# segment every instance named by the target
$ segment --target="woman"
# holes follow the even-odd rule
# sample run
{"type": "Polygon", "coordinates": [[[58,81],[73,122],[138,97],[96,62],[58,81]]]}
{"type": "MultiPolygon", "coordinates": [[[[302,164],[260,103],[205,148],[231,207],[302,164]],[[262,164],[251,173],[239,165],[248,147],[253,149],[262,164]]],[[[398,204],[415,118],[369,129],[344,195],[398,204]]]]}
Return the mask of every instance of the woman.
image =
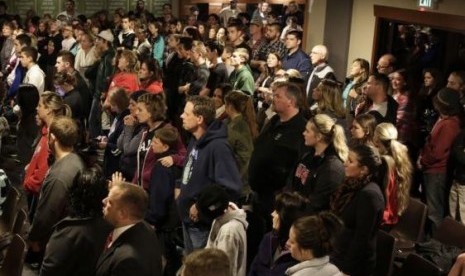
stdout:
{"type": "Polygon", "coordinates": [[[98,145],[100,149],[105,149],[104,156],[104,173],[106,178],[109,179],[115,171],[119,171],[119,166],[120,162],[121,152],[117,147],[117,141],[121,134],[123,130],[124,126],[123,120],[125,116],[129,115],[130,112],[128,108],[129,106],[129,98],[124,89],[117,88],[116,91],[111,94],[109,99],[110,107],[111,112],[115,114],[110,130],[107,137],[101,139],[98,145]]]}
{"type": "Polygon", "coordinates": [[[208,39],[208,35],[206,23],[202,22],[198,22],[197,25],[198,31],[200,35],[200,39],[202,42],[206,42],[208,39]]]}
{"type": "MultiPolygon", "coordinates": [[[[93,36],[86,32],[81,35],[80,43],[80,47],[76,55],[74,67],[83,77],[86,70],[97,62],[96,49],[94,45],[94,41],[93,36]]],[[[90,82],[86,79],[87,85],[90,82]]]]}
{"type": "Polygon", "coordinates": [[[252,98],[239,91],[233,91],[224,97],[225,104],[225,110],[229,119],[227,124],[228,130],[228,141],[231,147],[239,169],[243,183],[242,196],[247,199],[252,191],[248,183],[248,165],[253,149],[253,142],[258,135],[258,127],[256,123],[255,115],[252,98]]]}
{"type": "Polygon", "coordinates": [[[314,90],[313,89],[312,97],[315,103],[310,109],[312,110],[314,114],[325,114],[336,120],[339,125],[346,129],[346,112],[343,106],[341,94],[341,88],[339,83],[331,79],[324,79],[320,81],[320,82],[314,90]]]}
{"type": "Polygon", "coordinates": [[[214,89],[213,96],[216,112],[215,118],[221,120],[223,120],[227,118],[226,108],[225,103],[225,98],[232,90],[232,86],[228,83],[222,83],[224,84],[220,84],[215,90],[214,89]]]}
{"type": "Polygon", "coordinates": [[[139,82],[137,72],[137,68],[138,62],[137,55],[133,51],[125,49],[120,54],[116,61],[117,63],[117,69],[115,74],[112,78],[109,88],[109,90],[114,87],[124,88],[129,94],[135,91],[139,90],[139,82]]]}
{"type": "Polygon", "coordinates": [[[139,71],[140,89],[144,90],[150,93],[157,94],[163,93],[162,71],[156,60],[152,58],[149,58],[142,61],[139,71]]]}
{"type": "Polygon", "coordinates": [[[345,164],[345,172],[346,178],[343,184],[336,190],[331,199],[331,208],[333,212],[341,218],[344,223],[344,227],[336,240],[334,253],[332,255],[332,263],[336,265],[344,274],[353,276],[364,275],[372,275],[375,267],[376,239],[376,235],[382,220],[385,203],[380,187],[380,180],[382,181],[386,172],[385,165],[375,148],[365,145],[359,145],[350,149],[348,160],[345,164]]]}
{"type": "Polygon", "coordinates": [[[102,217],[102,200],[107,196],[107,184],[103,175],[99,169],[95,168],[90,168],[78,174],[70,190],[69,197],[70,215],[59,222],[55,227],[55,229],[47,245],[40,273],[41,276],[54,275],[91,275],[95,272],[97,261],[103,250],[109,234],[112,228],[102,217]]]}
{"type": "Polygon", "coordinates": [[[377,124],[376,118],[372,115],[367,113],[356,116],[353,121],[350,129],[351,135],[351,144],[352,146],[363,144],[367,145],[372,146],[374,145],[373,141],[375,129],[377,124]]]}
{"type": "MultiPolygon", "coordinates": [[[[154,153],[150,150],[151,146],[151,141],[154,136],[154,132],[158,129],[165,127],[172,127],[166,120],[166,107],[163,95],[157,95],[146,93],[138,98],[136,116],[138,123],[144,125],[143,129],[135,136],[132,135],[131,128],[125,128],[123,135],[123,144],[128,145],[125,148],[125,153],[136,152],[136,162],[137,166],[132,182],[142,186],[147,190],[150,182],[150,176],[153,165],[157,160],[154,159],[154,153]]],[[[179,137],[177,147],[174,149],[176,153],[159,160],[164,166],[169,167],[174,165],[179,166],[183,166],[186,150],[179,137]]]]}
{"type": "Polygon", "coordinates": [[[217,32],[216,37],[216,41],[217,41],[219,45],[225,46],[227,38],[226,33],[226,29],[224,27],[220,27],[217,32]]]}
{"type": "Polygon", "coordinates": [[[367,81],[370,70],[368,61],[361,58],[356,58],[352,63],[352,64],[349,76],[347,78],[346,84],[343,90],[342,97],[344,102],[344,106],[349,116],[352,117],[355,115],[355,109],[360,100],[361,95],[362,91],[361,89],[367,81]]]}
{"type": "Polygon", "coordinates": [[[21,112],[17,126],[17,135],[16,144],[18,152],[18,158],[21,162],[22,167],[30,161],[34,151],[33,146],[34,141],[37,137],[38,133],[38,128],[36,120],[36,108],[40,99],[38,90],[37,90],[36,86],[29,84],[21,84],[18,89],[16,100],[21,112]]]}
{"type": "Polygon", "coordinates": [[[148,27],[149,35],[148,40],[152,46],[152,54],[153,58],[157,61],[159,66],[161,67],[163,63],[163,57],[165,49],[165,41],[163,37],[160,33],[162,30],[162,26],[160,22],[154,21],[148,23],[148,27]]]}
{"type": "Polygon", "coordinates": [[[72,113],[72,118],[76,120],[82,127],[83,125],[84,116],[83,109],[84,109],[83,105],[83,101],[81,96],[79,92],[76,88],[76,78],[72,75],[68,73],[64,72],[60,72],[55,74],[54,79],[54,84],[56,92],[63,97],[64,103],[68,105],[71,109],[72,113]]]}
{"type": "Polygon", "coordinates": [[[392,228],[398,221],[399,217],[401,216],[408,206],[409,198],[409,194],[413,171],[408,152],[408,148],[397,140],[398,132],[395,126],[390,123],[381,123],[376,127],[374,135],[374,142],[380,153],[388,160],[389,170],[386,186],[382,186],[386,201],[386,205],[383,217],[383,227],[386,229],[392,228]]]}
{"type": "Polygon", "coordinates": [[[343,164],[347,160],[348,152],[348,148],[345,141],[344,129],[335,123],[333,119],[326,115],[322,114],[318,114],[309,120],[303,134],[306,146],[310,147],[310,151],[304,154],[296,167],[293,180],[290,189],[297,192],[309,200],[309,211],[313,214],[323,211],[330,209],[330,196],[344,180],[344,176],[343,164]]]}
{"type": "Polygon", "coordinates": [[[216,41],[217,35],[217,31],[218,33],[219,27],[217,26],[212,26],[209,28],[208,35],[208,39],[206,40],[215,41],[216,41]]]}
{"type": "Polygon", "coordinates": [[[273,230],[264,235],[259,247],[258,253],[255,257],[250,269],[249,276],[279,276],[283,275],[288,268],[295,265],[299,262],[293,258],[289,250],[286,246],[286,243],[289,238],[289,232],[292,225],[296,220],[306,215],[307,200],[296,193],[291,193],[285,192],[276,196],[275,209],[272,214],[273,230]]]}
{"type": "Polygon", "coordinates": [[[2,35],[4,40],[3,45],[0,52],[0,60],[1,70],[0,70],[5,77],[7,72],[7,70],[6,72],[7,67],[10,63],[10,60],[13,54],[14,50],[14,44],[13,33],[15,29],[15,27],[12,23],[7,21],[8,22],[3,23],[2,31],[2,35]]]}
{"type": "Polygon", "coordinates": [[[418,143],[421,147],[423,145],[428,135],[431,131],[434,124],[438,117],[438,115],[434,108],[433,103],[433,99],[437,94],[440,88],[442,83],[442,79],[440,71],[434,68],[428,68],[423,70],[423,74],[424,80],[423,84],[419,91],[418,95],[416,113],[416,119],[419,124],[419,136],[418,143]]]}
{"type": "Polygon", "coordinates": [[[271,52],[273,53],[268,54],[267,60],[267,64],[265,69],[260,75],[255,83],[256,89],[259,93],[271,93],[271,91],[270,87],[276,76],[276,73],[282,68],[282,64],[280,55],[275,52],[271,52]]]}
{"type": "Polygon", "coordinates": [[[329,212],[323,212],[313,216],[303,217],[294,222],[290,230],[287,245],[293,258],[300,262],[296,265],[287,269],[286,276],[332,276],[341,275],[339,269],[334,265],[329,262],[329,255],[333,248],[333,242],[335,237],[343,225],[339,218],[335,215],[329,212]]]}
{"type": "Polygon", "coordinates": [[[23,187],[28,195],[29,217],[31,221],[34,215],[36,205],[42,183],[49,169],[48,162],[49,153],[48,140],[48,128],[55,117],[60,116],[66,116],[71,117],[71,110],[68,105],[65,104],[60,96],[53,92],[45,91],[40,97],[36,110],[38,122],[41,127],[41,135],[35,147],[34,153],[29,163],[26,167],[23,183],[23,187]]]}
{"type": "Polygon", "coordinates": [[[409,90],[407,83],[407,72],[404,68],[396,71],[392,75],[391,81],[392,91],[392,96],[398,104],[396,123],[396,127],[399,133],[398,138],[401,142],[408,144],[412,147],[413,138],[415,134],[415,128],[416,128],[414,112],[415,108],[414,105],[414,101],[412,98],[412,94],[409,90]]]}

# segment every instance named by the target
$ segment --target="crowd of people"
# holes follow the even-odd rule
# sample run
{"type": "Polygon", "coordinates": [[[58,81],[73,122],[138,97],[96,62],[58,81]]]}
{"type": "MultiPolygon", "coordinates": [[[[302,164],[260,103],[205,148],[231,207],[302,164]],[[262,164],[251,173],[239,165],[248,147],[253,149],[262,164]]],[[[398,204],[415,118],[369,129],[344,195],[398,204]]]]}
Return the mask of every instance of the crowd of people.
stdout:
{"type": "MultiPolygon", "coordinates": [[[[303,15],[294,1],[290,2],[283,16],[277,16],[267,1],[262,1],[252,15],[240,11],[235,0],[216,14],[200,15],[195,5],[184,20],[173,17],[170,4],[163,5],[163,14],[156,18],[139,0],[135,11],[116,10],[113,14],[103,11],[88,18],[77,13],[72,0],[68,0],[64,11],[55,19],[46,14],[39,18],[30,13],[25,21],[5,13],[6,5],[0,0],[0,19],[3,23],[0,58],[3,98],[2,116],[17,127],[17,146],[24,173],[22,183],[27,196],[30,222],[27,261],[37,267],[40,275],[211,275],[219,276],[306,275],[373,275],[376,264],[376,239],[379,228],[388,231],[395,227],[420,183],[428,206],[429,233],[433,233],[447,213],[465,223],[464,184],[464,133],[462,129],[465,86],[465,71],[451,72],[444,87],[439,69],[422,67],[422,82],[413,84],[419,67],[398,68],[394,54],[384,54],[372,71],[368,60],[358,58],[353,61],[345,83],[338,81],[334,71],[328,63],[329,49],[318,43],[308,54],[301,48],[303,15]]],[[[406,50],[411,56],[418,55],[416,48],[406,50]]]]}

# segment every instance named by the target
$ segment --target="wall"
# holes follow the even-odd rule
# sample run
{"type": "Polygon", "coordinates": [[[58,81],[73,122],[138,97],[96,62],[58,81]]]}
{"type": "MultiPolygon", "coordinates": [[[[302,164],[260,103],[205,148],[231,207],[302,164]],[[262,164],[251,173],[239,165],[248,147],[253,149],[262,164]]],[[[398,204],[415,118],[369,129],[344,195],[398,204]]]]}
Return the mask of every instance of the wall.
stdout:
{"type": "MultiPolygon", "coordinates": [[[[359,57],[371,60],[375,25],[375,18],[373,12],[373,5],[380,5],[400,8],[417,10],[417,4],[418,0],[353,0],[353,8],[351,26],[348,60],[352,60],[359,57]]],[[[441,0],[438,4],[438,9],[433,11],[441,13],[460,15],[465,16],[465,1],[461,0],[441,0]]],[[[347,68],[350,66],[350,62],[349,62],[347,68]]]]}

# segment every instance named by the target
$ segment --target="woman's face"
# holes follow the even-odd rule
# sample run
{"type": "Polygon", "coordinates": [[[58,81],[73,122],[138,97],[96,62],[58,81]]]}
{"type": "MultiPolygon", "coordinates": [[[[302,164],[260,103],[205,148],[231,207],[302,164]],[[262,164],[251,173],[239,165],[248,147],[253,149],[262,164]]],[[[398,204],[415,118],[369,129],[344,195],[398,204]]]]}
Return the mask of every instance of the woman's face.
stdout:
{"type": "Polygon", "coordinates": [[[216,38],[216,32],[215,28],[210,28],[209,31],[209,39],[213,40],[214,39],[216,38]]]}
{"type": "Polygon", "coordinates": [[[305,144],[306,146],[310,146],[310,147],[314,146],[320,141],[321,137],[320,133],[314,130],[316,128],[312,122],[308,122],[306,125],[306,128],[304,132],[303,133],[305,144]]]}
{"type": "Polygon", "coordinates": [[[146,105],[143,103],[137,103],[137,106],[136,117],[139,123],[143,124],[148,122],[150,120],[151,116],[151,115],[148,111],[146,105]]]}
{"type": "Polygon", "coordinates": [[[45,32],[46,30],[46,25],[43,23],[39,23],[39,31],[41,32],[45,32]]]}
{"type": "Polygon", "coordinates": [[[158,31],[155,25],[155,24],[152,23],[148,25],[148,29],[151,34],[154,35],[158,33],[158,31]]]}
{"type": "Polygon", "coordinates": [[[424,75],[424,86],[427,87],[432,87],[434,84],[434,79],[430,72],[426,72],[424,75]]]}
{"type": "Polygon", "coordinates": [[[122,56],[119,58],[118,65],[118,69],[122,71],[127,70],[128,66],[129,66],[129,62],[127,60],[124,56],[122,56]]]}
{"type": "Polygon", "coordinates": [[[45,121],[46,119],[51,113],[50,109],[47,108],[44,104],[42,98],[41,98],[38,103],[38,106],[36,107],[37,115],[40,120],[45,121]]]}
{"type": "Polygon", "coordinates": [[[53,42],[51,41],[50,41],[47,46],[47,51],[49,55],[52,55],[53,54],[55,50],[55,46],[53,42]]]}
{"type": "Polygon", "coordinates": [[[360,65],[359,62],[353,62],[351,68],[350,75],[354,77],[356,77],[360,75],[361,73],[362,75],[363,70],[360,65]]]}
{"type": "Polygon", "coordinates": [[[142,63],[139,70],[139,79],[144,80],[145,80],[152,76],[153,74],[154,73],[150,72],[148,68],[146,63],[142,63]]]}
{"type": "Polygon", "coordinates": [[[137,109],[137,102],[132,99],[130,99],[129,106],[130,114],[134,117],[136,117],[137,109]]]}
{"type": "Polygon", "coordinates": [[[357,178],[361,178],[363,175],[366,167],[364,166],[360,166],[358,159],[359,159],[358,155],[355,152],[351,151],[349,153],[348,159],[345,163],[344,165],[345,169],[345,174],[347,178],[355,179],[357,178]]]}
{"type": "Polygon", "coordinates": [[[366,134],[363,129],[361,125],[355,120],[353,120],[351,129],[350,129],[352,137],[352,138],[356,139],[360,139],[364,138],[366,134]]]}
{"type": "Polygon", "coordinates": [[[289,238],[286,244],[287,249],[290,251],[292,257],[296,260],[300,262],[300,261],[304,261],[302,257],[302,250],[299,246],[296,240],[296,235],[294,227],[291,227],[289,234],[289,238]]]}
{"type": "Polygon", "coordinates": [[[279,62],[278,58],[273,54],[269,54],[267,58],[267,66],[270,68],[276,68],[278,66],[279,62]]]}
{"type": "Polygon", "coordinates": [[[220,28],[217,33],[217,40],[223,40],[225,37],[225,30],[224,28],[220,28]]]}
{"type": "Polygon", "coordinates": [[[272,228],[275,230],[279,230],[280,228],[280,219],[278,214],[276,210],[275,210],[271,213],[272,219],[272,228]]]}
{"type": "Polygon", "coordinates": [[[213,95],[215,106],[216,110],[217,109],[224,105],[223,99],[222,98],[222,94],[223,94],[221,89],[217,88],[216,90],[215,88],[213,95]]]}
{"type": "Polygon", "coordinates": [[[11,36],[13,32],[13,31],[10,26],[4,25],[2,29],[2,35],[7,38],[11,36]]]}
{"type": "Polygon", "coordinates": [[[182,24],[179,20],[176,25],[176,29],[179,34],[182,30],[182,24]]]}
{"type": "Polygon", "coordinates": [[[315,101],[319,101],[322,97],[322,86],[320,83],[312,92],[312,99],[315,101]]]}
{"type": "Polygon", "coordinates": [[[198,28],[198,30],[201,35],[205,34],[205,26],[203,25],[199,25],[198,28]]]}
{"type": "Polygon", "coordinates": [[[405,81],[402,75],[396,72],[394,72],[391,81],[391,83],[393,90],[401,90],[403,89],[405,85],[405,81]]]}

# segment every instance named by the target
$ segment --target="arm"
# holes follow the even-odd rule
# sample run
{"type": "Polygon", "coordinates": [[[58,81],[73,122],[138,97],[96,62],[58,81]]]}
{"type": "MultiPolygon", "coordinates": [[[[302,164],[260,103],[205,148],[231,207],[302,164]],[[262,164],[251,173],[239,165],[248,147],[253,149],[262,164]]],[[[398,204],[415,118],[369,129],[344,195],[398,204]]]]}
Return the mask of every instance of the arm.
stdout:
{"type": "Polygon", "coordinates": [[[437,127],[439,128],[433,132],[425,145],[421,155],[421,162],[422,166],[427,168],[433,165],[437,162],[442,160],[448,157],[453,141],[457,135],[458,129],[455,124],[444,124],[444,122],[439,122],[443,124],[437,127]]]}
{"type": "Polygon", "coordinates": [[[75,241],[71,239],[66,235],[62,235],[56,236],[56,231],[48,242],[44,259],[41,267],[40,274],[41,276],[66,275],[72,274],[72,271],[69,270],[73,268],[72,265],[76,264],[80,261],[77,259],[80,252],[76,252],[71,248],[75,248],[75,241]]]}
{"type": "Polygon", "coordinates": [[[215,149],[213,151],[212,162],[213,168],[208,171],[209,177],[213,182],[223,186],[236,193],[237,196],[240,195],[243,183],[242,183],[236,162],[235,162],[233,154],[228,144],[222,143],[214,145],[215,149]]]}
{"type": "Polygon", "coordinates": [[[182,141],[180,136],[179,136],[177,141],[176,148],[176,154],[171,155],[172,159],[173,159],[174,165],[181,167],[185,164],[184,163],[186,157],[187,151],[185,146],[182,141]]]}

